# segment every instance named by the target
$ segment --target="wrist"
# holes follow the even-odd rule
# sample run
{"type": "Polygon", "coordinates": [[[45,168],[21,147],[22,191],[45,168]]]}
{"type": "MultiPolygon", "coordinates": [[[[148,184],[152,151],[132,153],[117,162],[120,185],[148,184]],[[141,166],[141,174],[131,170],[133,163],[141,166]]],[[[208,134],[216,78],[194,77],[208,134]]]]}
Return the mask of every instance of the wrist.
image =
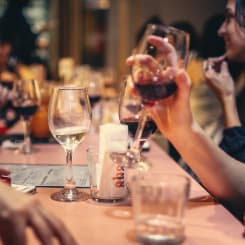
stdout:
{"type": "Polygon", "coordinates": [[[237,110],[236,101],[234,95],[230,95],[232,96],[228,96],[224,97],[221,103],[224,115],[225,121],[225,125],[226,129],[228,127],[240,126],[241,125],[239,117],[237,110]]]}
{"type": "Polygon", "coordinates": [[[173,135],[169,135],[169,136],[168,140],[174,145],[177,151],[181,154],[182,158],[186,158],[186,156],[192,152],[196,151],[197,145],[199,144],[197,144],[203,136],[204,132],[203,131],[197,122],[193,122],[193,124],[189,127],[177,132],[173,135]]]}
{"type": "Polygon", "coordinates": [[[223,106],[232,105],[230,104],[235,104],[235,97],[234,93],[229,93],[231,94],[221,95],[219,98],[222,105],[223,106]]]}
{"type": "Polygon", "coordinates": [[[191,134],[199,130],[200,128],[200,127],[197,122],[193,120],[191,123],[185,125],[181,125],[181,124],[177,127],[172,130],[168,130],[168,132],[164,135],[169,139],[167,140],[171,141],[174,145],[178,143],[180,144],[184,144],[182,143],[189,140],[190,133],[191,134]]]}

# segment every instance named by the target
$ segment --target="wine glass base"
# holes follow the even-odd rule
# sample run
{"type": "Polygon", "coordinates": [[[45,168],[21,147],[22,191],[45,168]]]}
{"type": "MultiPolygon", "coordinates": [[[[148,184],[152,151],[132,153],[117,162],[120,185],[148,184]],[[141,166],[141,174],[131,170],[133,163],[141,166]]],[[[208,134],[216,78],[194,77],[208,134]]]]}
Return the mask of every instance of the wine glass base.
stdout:
{"type": "Polygon", "coordinates": [[[60,191],[56,192],[52,194],[51,195],[51,199],[56,201],[65,202],[83,201],[89,199],[89,194],[83,192],[77,191],[79,190],[75,188],[71,189],[65,189],[65,188],[60,191]]]}
{"type": "Polygon", "coordinates": [[[22,146],[21,146],[15,150],[15,153],[18,154],[30,154],[34,153],[38,151],[37,149],[32,147],[30,148],[26,148],[22,146]]]}

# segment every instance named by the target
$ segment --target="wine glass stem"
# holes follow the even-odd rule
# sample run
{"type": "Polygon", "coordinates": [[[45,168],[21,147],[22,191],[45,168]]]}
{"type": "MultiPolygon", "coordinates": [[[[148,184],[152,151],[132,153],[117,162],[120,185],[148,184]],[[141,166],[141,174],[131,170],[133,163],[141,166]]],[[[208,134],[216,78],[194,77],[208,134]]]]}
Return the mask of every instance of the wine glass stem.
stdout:
{"type": "Polygon", "coordinates": [[[140,160],[140,155],[142,146],[141,142],[142,140],[142,136],[146,121],[147,121],[147,114],[148,114],[146,109],[144,109],[139,119],[138,126],[133,142],[130,148],[130,150],[133,154],[134,153],[136,160],[140,160]]]}
{"type": "Polygon", "coordinates": [[[71,189],[75,188],[75,182],[73,178],[72,163],[72,152],[71,150],[67,150],[66,153],[66,183],[65,188],[67,189],[71,189]]]}
{"type": "Polygon", "coordinates": [[[31,151],[31,146],[30,131],[30,121],[27,119],[23,118],[24,132],[23,150],[24,153],[30,153],[31,151]]]}

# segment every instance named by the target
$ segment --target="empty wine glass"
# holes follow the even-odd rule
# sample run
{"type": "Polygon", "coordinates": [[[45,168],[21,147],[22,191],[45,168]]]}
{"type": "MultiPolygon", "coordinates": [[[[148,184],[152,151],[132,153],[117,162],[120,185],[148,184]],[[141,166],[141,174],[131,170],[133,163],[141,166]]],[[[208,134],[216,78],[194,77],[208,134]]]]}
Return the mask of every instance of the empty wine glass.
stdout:
{"type": "Polygon", "coordinates": [[[135,135],[134,142],[128,152],[126,161],[128,166],[134,168],[138,162],[138,146],[148,118],[148,108],[152,106],[159,101],[172,95],[176,89],[175,76],[177,68],[185,68],[187,64],[189,47],[189,35],[185,32],[169,26],[151,24],[148,25],[144,34],[138,45],[134,51],[131,73],[132,79],[137,93],[141,96],[144,107],[143,112],[140,117],[137,130],[135,135]]]}
{"type": "MultiPolygon", "coordinates": [[[[126,124],[128,127],[129,134],[131,138],[132,144],[137,142],[132,140],[135,138],[136,130],[137,130],[139,121],[143,112],[144,106],[142,102],[142,99],[136,91],[132,79],[130,75],[123,76],[122,86],[120,91],[119,100],[119,119],[122,124],[126,124]]],[[[152,119],[148,115],[140,140],[140,142],[135,145],[135,156],[138,160],[136,161],[140,162],[142,148],[144,144],[147,140],[157,129],[156,125],[152,119]]],[[[131,145],[131,149],[133,146],[131,145]]]]}
{"type": "Polygon", "coordinates": [[[31,118],[37,110],[40,105],[41,101],[41,97],[40,92],[38,81],[30,79],[31,80],[18,80],[14,81],[13,87],[12,100],[13,105],[15,108],[18,114],[21,115],[22,120],[24,125],[24,139],[23,143],[18,151],[22,153],[27,154],[31,153],[33,150],[31,142],[30,133],[30,120],[31,118]]]}
{"type": "Polygon", "coordinates": [[[53,193],[51,196],[52,199],[58,201],[75,201],[84,200],[88,199],[88,194],[79,191],[76,187],[75,181],[73,177],[72,166],[72,157],[73,153],[77,147],[84,139],[89,130],[91,122],[92,116],[91,112],[91,108],[88,96],[87,88],[82,87],[70,86],[61,87],[55,88],[52,95],[49,103],[48,118],[48,122],[50,130],[55,139],[59,142],[64,149],[66,154],[66,182],[63,189],[61,191],[53,193]]]}

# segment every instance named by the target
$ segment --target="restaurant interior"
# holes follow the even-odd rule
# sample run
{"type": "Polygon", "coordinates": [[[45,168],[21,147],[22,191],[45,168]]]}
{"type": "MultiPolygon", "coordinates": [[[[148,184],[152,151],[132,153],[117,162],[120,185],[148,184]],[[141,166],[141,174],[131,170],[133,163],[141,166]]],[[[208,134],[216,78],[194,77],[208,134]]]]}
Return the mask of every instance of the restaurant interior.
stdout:
{"type": "MultiPolygon", "coordinates": [[[[31,0],[0,0],[0,26],[9,2],[25,2],[24,8],[20,10],[28,27],[35,38],[35,46],[31,52],[31,59],[26,59],[16,51],[8,61],[8,65],[13,71],[14,76],[1,69],[1,51],[0,55],[0,89],[6,85],[16,93],[10,94],[11,102],[0,101],[0,168],[9,169],[12,173],[2,179],[17,189],[37,199],[43,207],[59,218],[66,225],[78,244],[105,245],[161,244],[210,245],[244,244],[244,226],[240,220],[212,195],[208,191],[195,174],[185,163],[173,146],[160,132],[148,114],[141,118],[142,112],[136,116],[138,107],[129,108],[137,118],[137,126],[128,124],[127,130],[123,122],[123,99],[127,91],[126,84],[132,82],[131,70],[126,63],[127,57],[134,53],[146,24],[155,23],[182,29],[190,34],[190,49],[187,71],[192,79],[193,91],[191,98],[191,106],[197,121],[213,139],[216,144],[220,141],[222,132],[217,126],[222,112],[218,99],[206,88],[198,86],[203,78],[202,70],[204,61],[209,55],[218,56],[223,54],[225,46],[221,38],[217,36],[218,26],[222,23],[226,0],[209,1],[205,0],[31,0]],[[177,224],[158,220],[151,224],[141,224],[137,217],[148,211],[158,217],[161,213],[177,220],[177,224]],[[35,107],[18,104],[23,95],[29,89],[35,107]],[[139,182],[148,180],[148,169],[151,176],[151,189],[144,188],[144,193],[138,193],[139,182]],[[167,186],[162,189],[154,190],[160,174],[167,178],[167,186]],[[138,124],[149,128],[145,138],[137,130],[138,124]],[[21,81],[31,81],[28,88],[21,88],[21,81]],[[209,30],[216,39],[203,38],[209,30]],[[125,153],[130,164],[126,166],[122,157],[125,153]],[[63,132],[65,127],[69,130],[69,139],[64,139],[68,132],[63,132]],[[210,27],[212,18],[216,18],[217,23],[210,27]],[[137,168],[133,165],[136,158],[137,168]],[[63,88],[62,85],[73,85],[63,88]],[[102,159],[101,152],[105,154],[102,159]],[[102,162],[102,166],[96,165],[102,162]]],[[[26,234],[30,245],[40,244],[40,236],[28,230],[26,234]]],[[[140,98],[140,110],[146,113],[148,104],[140,98]]],[[[4,38],[0,31],[0,52],[4,38]]],[[[20,33],[20,39],[27,39],[26,35],[20,33]]],[[[0,245],[4,244],[1,240],[0,228],[0,245]]],[[[56,239],[58,233],[53,232],[56,239]]],[[[130,86],[130,93],[134,91],[130,86]]],[[[185,34],[187,41],[189,36],[185,34]]]]}
{"type": "MultiPolygon", "coordinates": [[[[50,91],[49,87],[56,82],[61,82],[74,80],[78,80],[84,76],[83,71],[89,69],[99,75],[104,88],[103,93],[104,98],[115,98],[118,94],[120,90],[123,76],[129,73],[129,68],[125,63],[127,57],[131,55],[136,44],[138,36],[148,21],[157,21],[167,25],[183,21],[189,24],[194,29],[186,29],[194,32],[193,39],[199,42],[198,46],[201,47],[201,39],[206,21],[214,16],[224,12],[225,0],[213,1],[201,1],[187,0],[184,4],[176,0],[170,2],[159,0],[150,1],[146,0],[73,0],[69,1],[63,0],[37,0],[33,1],[25,0],[23,9],[21,10],[33,36],[35,37],[35,46],[33,46],[30,55],[35,57],[31,60],[18,60],[18,54],[12,57],[15,63],[19,63],[21,78],[36,78],[39,82],[42,81],[42,86],[46,92],[43,96],[43,103],[47,105],[50,91]]],[[[0,18],[4,13],[8,4],[8,0],[0,0],[0,18]]],[[[194,71],[194,81],[200,79],[200,64],[197,64],[197,71],[194,71]]],[[[217,48],[217,52],[212,56],[222,55],[223,42],[219,48],[219,42],[213,49],[217,48]]],[[[2,74],[1,81],[12,80],[14,79],[6,77],[2,74]]],[[[189,70],[196,70],[196,65],[189,64],[189,70]]],[[[166,148],[166,144],[165,140],[160,139],[162,145],[166,148]]],[[[39,130],[34,129],[35,133],[39,136],[39,130]]],[[[207,45],[213,45],[211,38],[207,45]]],[[[25,34],[19,33],[19,38],[26,39],[20,36],[25,34]]],[[[49,130],[46,122],[46,127],[47,135],[49,130]]],[[[20,28],[13,25],[13,29],[20,28]]],[[[27,40],[25,46],[29,45],[27,40]]]]}
{"type": "MultiPolygon", "coordinates": [[[[128,71],[125,65],[125,59],[131,54],[135,44],[137,33],[146,20],[154,16],[158,16],[164,23],[169,25],[175,21],[189,21],[196,29],[199,34],[201,34],[203,26],[206,20],[212,16],[219,13],[223,13],[226,0],[207,1],[197,0],[188,0],[183,2],[176,0],[169,1],[155,0],[136,0],[132,1],[128,0],[73,0],[69,1],[63,0],[36,0],[29,3],[24,10],[24,14],[33,31],[37,33],[43,29],[38,38],[39,46],[37,52],[41,57],[47,61],[53,78],[57,78],[58,74],[58,60],[64,57],[71,57],[74,61],[76,65],[87,64],[97,68],[110,68],[115,74],[115,85],[120,77],[128,71]]],[[[0,16],[4,11],[7,0],[0,0],[0,16]]]]}

